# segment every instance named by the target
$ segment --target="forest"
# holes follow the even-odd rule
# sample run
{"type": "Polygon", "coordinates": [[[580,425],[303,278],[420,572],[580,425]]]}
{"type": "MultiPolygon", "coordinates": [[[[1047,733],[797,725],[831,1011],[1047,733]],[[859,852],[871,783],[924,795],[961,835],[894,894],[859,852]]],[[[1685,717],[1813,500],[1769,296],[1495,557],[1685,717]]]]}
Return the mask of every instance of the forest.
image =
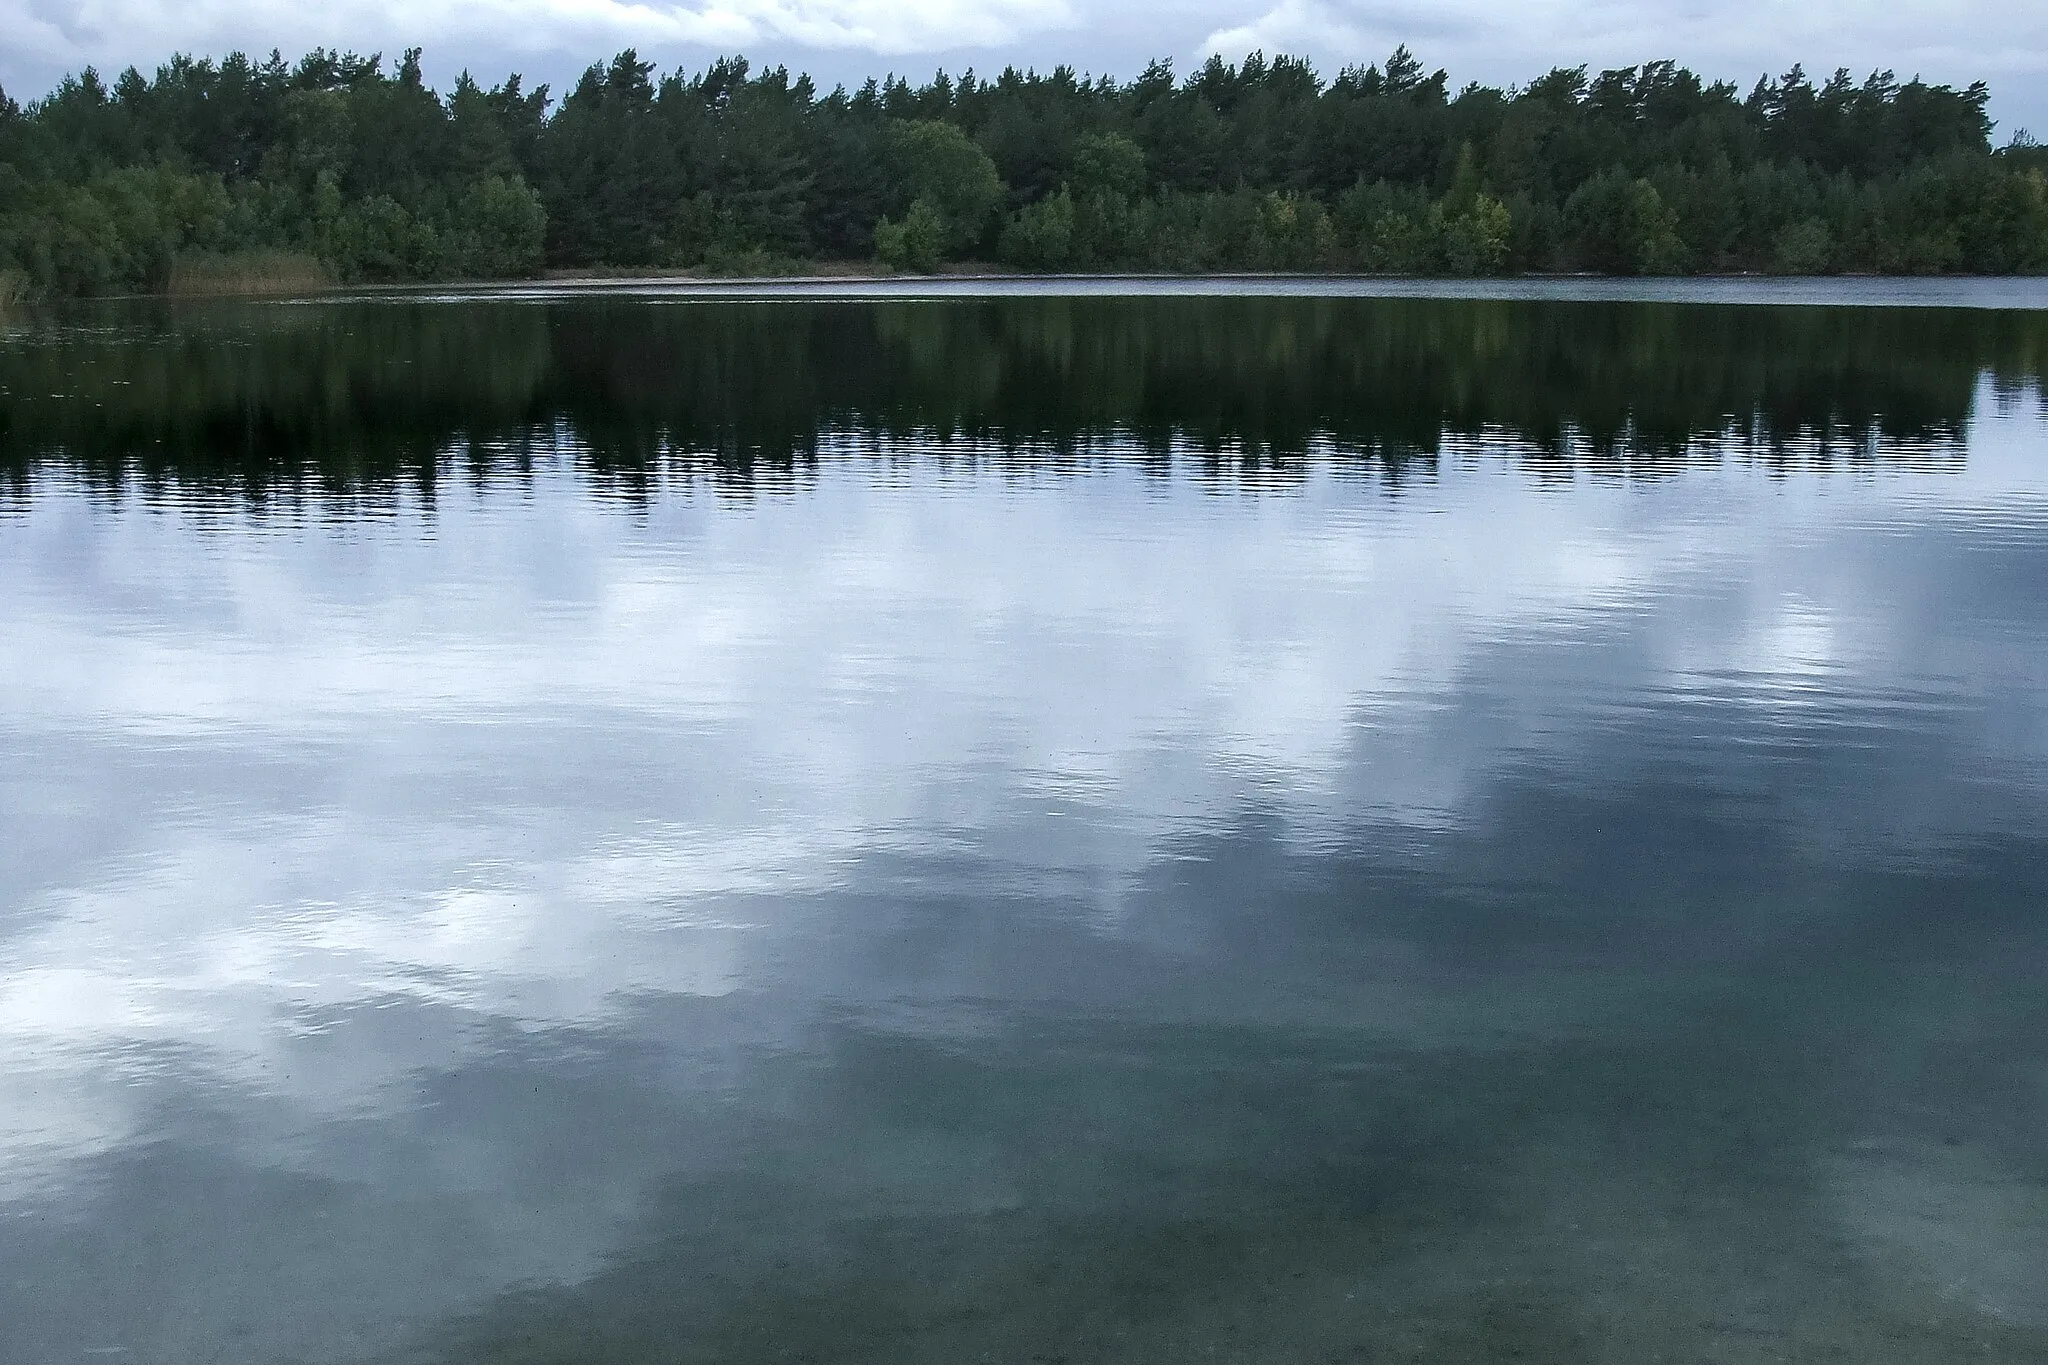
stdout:
{"type": "Polygon", "coordinates": [[[417,49],[397,62],[318,49],[298,60],[176,57],[148,77],[131,67],[110,82],[91,68],[25,105],[0,92],[0,299],[533,276],[548,270],[782,275],[837,262],[911,273],[974,266],[1048,272],[1340,272],[1466,276],[1513,273],[2048,273],[2048,150],[2021,132],[1994,146],[1988,91],[1841,71],[1817,81],[1799,67],[1747,90],[1664,61],[1614,70],[1557,69],[1513,89],[1451,85],[1403,47],[1382,62],[1325,76],[1295,57],[1212,58],[1185,77],[1161,60],[1127,83],[1062,69],[879,80],[822,93],[810,78],[728,57],[701,71],[663,74],[631,50],[589,68],[564,96],[512,76],[487,88],[465,73],[445,95],[425,83],[417,49]]]}

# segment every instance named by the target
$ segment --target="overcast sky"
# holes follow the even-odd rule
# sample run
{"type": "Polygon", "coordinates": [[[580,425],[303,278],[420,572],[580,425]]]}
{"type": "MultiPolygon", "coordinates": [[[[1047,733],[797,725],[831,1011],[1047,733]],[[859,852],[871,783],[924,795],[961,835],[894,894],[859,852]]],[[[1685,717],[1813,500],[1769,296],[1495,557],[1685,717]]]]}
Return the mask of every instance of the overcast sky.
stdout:
{"type": "Polygon", "coordinates": [[[63,73],[91,63],[111,71],[132,63],[150,68],[172,51],[283,50],[290,56],[316,44],[390,53],[423,46],[430,77],[443,83],[465,65],[490,78],[514,69],[559,85],[593,59],[630,45],[669,68],[731,51],[812,71],[829,83],[893,70],[921,78],[935,69],[1059,63],[1128,77],[1153,56],[1172,57],[1183,70],[1212,50],[1234,58],[1253,48],[1309,54],[1325,70],[1379,58],[1402,41],[1462,82],[1520,82],[1555,65],[1616,66],[1666,56],[1743,85],[1799,61],[1813,70],[1890,68],[1944,82],[1991,81],[2000,142],[2018,126],[2048,132],[2048,7],[2028,0],[1430,0],[954,0],[322,0],[0,0],[0,83],[19,98],[42,93],[63,73]]]}

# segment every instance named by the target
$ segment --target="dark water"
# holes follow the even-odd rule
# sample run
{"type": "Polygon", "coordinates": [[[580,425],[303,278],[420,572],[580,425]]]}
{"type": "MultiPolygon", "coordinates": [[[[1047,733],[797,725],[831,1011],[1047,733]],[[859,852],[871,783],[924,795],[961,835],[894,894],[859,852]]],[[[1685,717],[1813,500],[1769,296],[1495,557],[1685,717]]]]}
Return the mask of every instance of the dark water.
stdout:
{"type": "Polygon", "coordinates": [[[2033,1361],[2048,1354],[2048,312],[1490,299],[780,298],[773,302],[591,298],[108,309],[0,322],[0,1361],[239,1362],[2033,1361]]]}

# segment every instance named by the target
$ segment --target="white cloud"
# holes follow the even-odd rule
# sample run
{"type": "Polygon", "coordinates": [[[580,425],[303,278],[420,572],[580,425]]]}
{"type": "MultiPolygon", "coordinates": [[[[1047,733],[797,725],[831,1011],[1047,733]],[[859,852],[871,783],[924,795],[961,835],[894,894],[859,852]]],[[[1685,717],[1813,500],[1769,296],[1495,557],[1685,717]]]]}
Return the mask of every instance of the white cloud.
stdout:
{"type": "Polygon", "coordinates": [[[61,73],[91,63],[112,71],[133,62],[147,70],[173,51],[300,50],[317,44],[391,53],[415,44],[427,48],[430,74],[519,68],[556,82],[627,44],[666,63],[693,64],[727,50],[815,71],[830,80],[938,65],[1071,62],[1082,69],[1132,74],[1154,55],[1191,61],[1213,50],[1235,57],[1255,48],[1307,54],[1327,68],[1379,59],[1405,42],[1429,65],[1448,67],[1454,84],[1521,82],[1555,65],[1623,65],[1668,56],[1741,84],[1801,61],[1813,70],[1890,68],[1943,81],[1993,80],[1996,114],[2008,124],[2048,125],[2048,9],[2007,0],[1907,0],[1882,6],[1839,0],[1792,6],[1769,0],[1668,0],[1664,3],[1475,0],[1387,3],[1349,0],[1169,0],[1137,10],[1105,0],[448,0],[431,4],[349,0],[313,6],[258,0],[0,0],[0,81],[18,96],[45,90],[61,73]]]}
{"type": "Polygon", "coordinates": [[[1381,36],[1353,23],[1348,16],[1314,0],[1285,0],[1278,6],[1250,21],[1211,33],[1201,46],[1233,60],[1249,52],[1292,53],[1313,50],[1350,49],[1363,53],[1371,48],[1371,41],[1381,36]]]}
{"type": "Polygon", "coordinates": [[[10,57],[0,59],[0,79],[16,84],[53,66],[67,70],[92,63],[111,70],[132,63],[148,69],[174,51],[283,50],[291,55],[315,45],[390,52],[412,45],[435,49],[442,63],[461,61],[470,49],[560,57],[564,64],[582,64],[628,45],[677,56],[760,47],[799,54],[850,48],[882,56],[999,45],[1078,22],[1067,0],[789,0],[702,0],[698,3],[634,3],[629,0],[457,0],[433,6],[398,4],[388,0],[343,0],[319,6],[286,6],[248,0],[173,5],[160,0],[81,0],[63,5],[36,0],[0,0],[0,24],[12,37],[10,57]]]}
{"type": "Polygon", "coordinates": [[[1233,59],[1253,50],[1307,54],[1329,71],[1350,63],[1379,62],[1395,45],[1406,43],[1430,69],[1447,67],[1454,89],[1470,80],[1502,85],[1521,83],[1556,65],[1624,66],[1667,57],[1691,66],[1709,79],[1730,79],[1744,89],[1759,75],[1782,73],[1797,61],[1818,74],[1845,66],[1858,76],[1879,68],[1958,84],[1985,78],[1994,86],[1993,114],[2009,126],[2048,123],[2042,78],[2048,75],[2048,11],[2003,0],[1967,0],[1938,4],[1917,0],[1877,7],[1837,0],[1792,7],[1769,0],[1676,0],[1672,3],[1576,3],[1571,0],[1447,0],[1427,6],[1393,6],[1361,0],[1282,0],[1276,5],[1251,5],[1207,33],[1198,46],[1233,59]]]}

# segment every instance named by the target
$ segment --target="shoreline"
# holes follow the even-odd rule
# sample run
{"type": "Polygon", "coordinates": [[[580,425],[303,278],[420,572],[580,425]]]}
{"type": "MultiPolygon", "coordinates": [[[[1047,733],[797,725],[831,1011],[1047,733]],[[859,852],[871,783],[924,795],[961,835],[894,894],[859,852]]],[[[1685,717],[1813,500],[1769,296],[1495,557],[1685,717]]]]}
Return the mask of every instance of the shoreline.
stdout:
{"type": "Polygon", "coordinates": [[[170,291],[14,302],[6,311],[22,312],[110,303],[312,303],[378,300],[457,301],[540,301],[577,298],[899,300],[986,298],[1239,298],[1460,300],[1518,302],[1656,303],[1869,307],[1942,307],[2027,311],[2048,310],[2048,275],[1855,275],[1795,276],[1748,273],[1648,276],[1541,274],[1476,277],[1270,272],[1160,273],[1028,273],[978,266],[930,274],[906,274],[874,269],[821,269],[790,274],[725,276],[686,272],[557,271],[526,279],[485,279],[247,290],[170,291]]]}
{"type": "Polygon", "coordinates": [[[597,298],[859,301],[1030,298],[1155,298],[1394,299],[1464,301],[1957,308],[2029,311],[2048,310],[2048,276],[1837,276],[1711,275],[1660,277],[1549,275],[1468,278],[1374,275],[1243,273],[1201,275],[960,273],[922,275],[871,273],[728,277],[681,274],[581,275],[514,281],[360,287],[302,296],[305,300],[542,301],[597,298]]]}

